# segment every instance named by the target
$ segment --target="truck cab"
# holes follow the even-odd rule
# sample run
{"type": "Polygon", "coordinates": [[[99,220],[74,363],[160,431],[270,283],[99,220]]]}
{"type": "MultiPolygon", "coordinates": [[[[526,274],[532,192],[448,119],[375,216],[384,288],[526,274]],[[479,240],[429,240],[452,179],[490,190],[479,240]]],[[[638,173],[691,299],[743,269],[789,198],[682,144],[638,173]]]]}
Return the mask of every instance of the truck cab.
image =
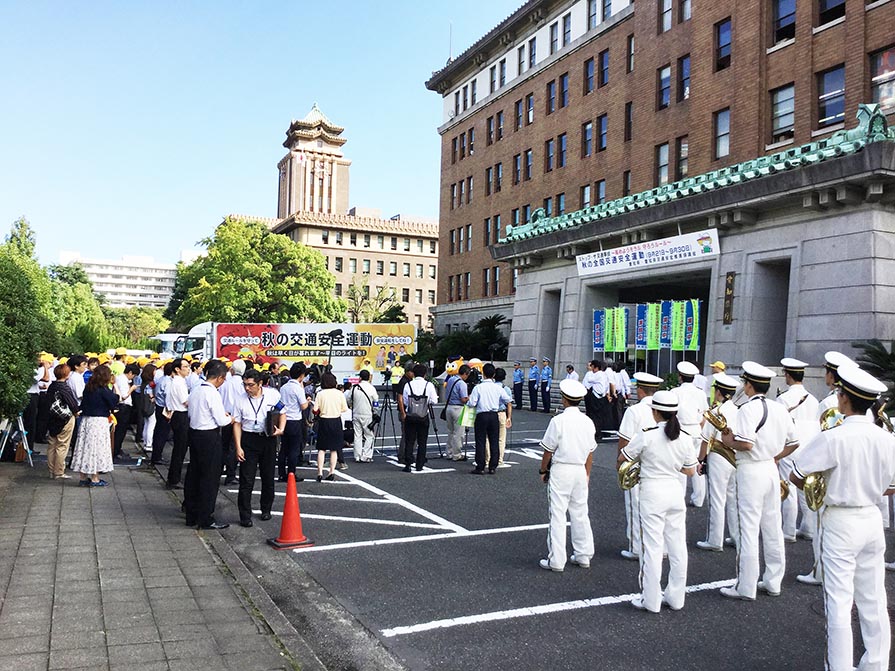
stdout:
{"type": "Polygon", "coordinates": [[[213,358],[213,322],[205,322],[192,327],[187,334],[180,335],[174,343],[174,351],[176,356],[181,357],[189,355],[194,359],[203,360],[207,360],[213,358]]]}

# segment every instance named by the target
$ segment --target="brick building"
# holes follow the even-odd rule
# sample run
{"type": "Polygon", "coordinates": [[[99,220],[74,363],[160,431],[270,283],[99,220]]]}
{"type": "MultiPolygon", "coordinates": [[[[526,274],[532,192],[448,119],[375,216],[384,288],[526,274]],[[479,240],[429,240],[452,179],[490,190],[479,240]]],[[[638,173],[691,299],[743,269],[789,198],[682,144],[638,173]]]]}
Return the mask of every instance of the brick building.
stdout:
{"type": "MultiPolygon", "coordinates": [[[[895,110],[895,2],[883,0],[760,0],[712,3],[671,0],[630,3],[625,0],[530,0],[431,78],[425,85],[443,96],[439,275],[435,327],[439,334],[499,312],[511,317],[521,272],[531,265],[524,256],[491,253],[509,226],[524,226],[539,207],[554,217],[825,138],[851,124],[860,103],[878,102],[885,114],[895,110]]],[[[622,231],[614,244],[628,244],[650,235],[643,231],[622,231]]],[[[550,249],[549,254],[561,259],[570,250],[550,249]]],[[[697,292],[709,296],[706,284],[697,292]]]]}

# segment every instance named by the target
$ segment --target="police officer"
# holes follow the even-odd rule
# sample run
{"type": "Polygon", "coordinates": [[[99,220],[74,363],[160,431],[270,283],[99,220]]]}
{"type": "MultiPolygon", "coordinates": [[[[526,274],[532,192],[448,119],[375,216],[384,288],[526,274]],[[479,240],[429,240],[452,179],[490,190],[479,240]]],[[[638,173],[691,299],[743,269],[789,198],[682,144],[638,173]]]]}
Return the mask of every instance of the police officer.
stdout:
{"type": "MultiPolygon", "coordinates": [[[[677,366],[681,384],[672,391],[678,396],[679,406],[677,417],[683,431],[693,439],[695,451],[699,452],[701,441],[701,430],[703,422],[703,413],[708,409],[706,393],[694,384],[695,376],[699,374],[699,369],[690,361],[680,361],[677,366]]],[[[705,477],[697,476],[690,479],[692,491],[689,503],[696,507],[701,507],[704,502],[706,491],[705,477]]]]}
{"type": "Polygon", "coordinates": [[[790,479],[801,489],[808,474],[823,472],[827,485],[824,500],[821,553],[827,639],[826,663],[829,671],[853,670],[852,605],[857,606],[865,651],[857,667],[865,671],[883,671],[888,668],[890,648],[890,627],[886,596],[884,565],[885,541],[879,499],[895,491],[895,438],[885,430],[874,425],[867,413],[878,395],[886,391],[886,386],[868,373],[854,366],[839,366],[838,373],[841,383],[837,408],[844,418],[841,425],[817,435],[796,457],[790,479]]]}
{"type": "MultiPolygon", "coordinates": [[[[650,398],[665,381],[661,378],[645,372],[638,372],[633,376],[636,383],[636,391],[639,401],[624,414],[618,433],[619,440],[618,447],[619,454],[633,439],[637,435],[647,428],[655,426],[652,410],[650,403],[650,398]]],[[[638,513],[639,503],[639,484],[625,491],[626,533],[628,540],[628,548],[620,552],[625,559],[635,560],[640,558],[641,552],[641,538],[640,521],[638,513]]]]}
{"type": "Polygon", "coordinates": [[[588,392],[580,382],[566,379],[560,383],[564,412],[552,418],[540,443],[544,450],[539,473],[543,482],[547,483],[549,506],[548,557],[539,561],[540,568],[562,572],[566,563],[566,515],[570,522],[573,553],[569,558],[570,562],[582,568],[589,568],[594,551],[593,536],[588,514],[588,484],[596,442],[591,421],[578,407],[588,392]]]}
{"type": "Polygon", "coordinates": [[[632,600],[632,605],[636,608],[658,613],[663,602],[674,610],[680,610],[684,604],[688,558],[686,546],[686,508],[683,491],[680,486],[680,475],[692,476],[696,473],[697,455],[692,438],[683,432],[676,418],[680,400],[673,391],[657,391],[649,401],[656,426],[641,431],[621,452],[618,459],[619,466],[626,460],[640,459],[640,492],[639,513],[643,545],[640,564],[640,578],[642,594],[632,600]],[[661,583],[663,549],[667,551],[669,562],[668,582],[663,595],[661,583]]]}
{"type": "MultiPolygon", "coordinates": [[[[730,530],[731,537],[735,539],[738,535],[736,500],[736,457],[734,451],[722,443],[720,432],[710,422],[705,422],[702,431],[702,439],[699,457],[701,474],[707,477],[709,512],[707,535],[705,540],[697,541],[697,547],[703,550],[719,552],[723,550],[725,519],[730,530]]],[[[724,373],[718,373],[713,376],[712,387],[717,403],[713,411],[722,415],[730,427],[734,426],[738,409],[731,399],[738,386],[737,379],[724,373]]]]}
{"type": "Polygon", "coordinates": [[[553,373],[550,365],[551,361],[548,357],[544,357],[542,363],[543,363],[540,374],[540,389],[543,408],[542,413],[549,413],[551,408],[550,392],[552,383],[552,377],[553,373]]]}
{"type": "Polygon", "coordinates": [[[792,453],[798,446],[795,427],[791,417],[781,405],[767,400],[766,395],[774,374],[770,369],[751,361],[746,361],[742,364],[745,395],[750,399],[739,408],[733,429],[722,433],[722,442],[736,451],[737,508],[739,523],[737,583],[732,587],[724,587],[720,591],[724,597],[754,601],[758,588],[772,596],[778,596],[785,568],[784,545],[780,507],[780,485],[776,462],[792,453]],[[759,581],[759,534],[762,540],[765,565],[764,579],[759,581]]]}
{"type": "Polygon", "coordinates": [[[523,405],[523,395],[524,373],[521,367],[521,362],[517,360],[514,361],[513,378],[513,388],[514,404],[516,408],[522,409],[523,405]]]}
{"type": "Polygon", "coordinates": [[[537,400],[540,381],[540,371],[537,365],[537,359],[534,357],[530,357],[530,366],[528,376],[528,388],[530,400],[530,408],[532,412],[536,412],[538,403],[537,400]]]}

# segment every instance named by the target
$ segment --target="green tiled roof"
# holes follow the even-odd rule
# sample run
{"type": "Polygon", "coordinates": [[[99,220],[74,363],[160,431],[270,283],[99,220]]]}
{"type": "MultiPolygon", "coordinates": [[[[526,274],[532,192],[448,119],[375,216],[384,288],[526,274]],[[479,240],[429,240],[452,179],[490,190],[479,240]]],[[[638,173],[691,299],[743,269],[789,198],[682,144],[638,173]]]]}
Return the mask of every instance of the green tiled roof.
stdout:
{"type": "Polygon", "coordinates": [[[543,208],[535,209],[528,223],[517,226],[509,225],[505,236],[500,239],[501,244],[519,241],[578,226],[693,195],[718,189],[861,151],[869,143],[880,141],[895,141],[895,126],[889,128],[885,116],[876,104],[860,104],[857,113],[858,124],[856,128],[837,132],[827,139],[788,149],[666,185],[555,217],[548,217],[543,208]]]}

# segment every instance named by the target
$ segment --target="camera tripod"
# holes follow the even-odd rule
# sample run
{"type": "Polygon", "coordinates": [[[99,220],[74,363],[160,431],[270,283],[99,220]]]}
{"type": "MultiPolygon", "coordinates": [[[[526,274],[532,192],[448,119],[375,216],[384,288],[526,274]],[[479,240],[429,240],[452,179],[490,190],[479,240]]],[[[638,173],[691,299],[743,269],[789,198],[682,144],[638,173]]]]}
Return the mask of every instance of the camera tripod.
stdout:
{"type": "Polygon", "coordinates": [[[8,444],[12,445],[10,439],[17,430],[20,435],[29,465],[33,468],[34,466],[32,455],[32,451],[28,442],[27,432],[24,426],[23,418],[20,413],[15,420],[9,419],[5,419],[0,422],[0,460],[7,445],[8,444]]]}
{"type": "Polygon", "coordinates": [[[381,394],[379,407],[381,420],[377,424],[375,429],[373,443],[374,453],[385,457],[385,428],[388,423],[390,425],[392,435],[396,440],[396,456],[400,458],[399,450],[400,442],[400,436],[396,426],[392,406],[396,401],[393,400],[394,392],[389,384],[383,387],[385,388],[380,388],[381,394]],[[379,441],[379,445],[377,448],[377,441],[379,441]]]}

